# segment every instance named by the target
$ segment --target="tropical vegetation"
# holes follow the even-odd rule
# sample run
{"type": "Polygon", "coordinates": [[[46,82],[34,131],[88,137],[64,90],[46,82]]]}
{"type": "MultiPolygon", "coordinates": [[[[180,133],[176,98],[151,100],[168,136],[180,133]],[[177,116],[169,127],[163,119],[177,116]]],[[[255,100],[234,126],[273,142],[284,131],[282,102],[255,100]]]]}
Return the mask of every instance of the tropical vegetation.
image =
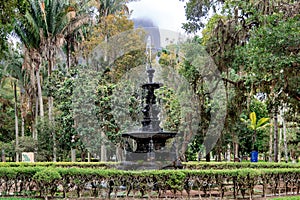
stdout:
{"type": "MultiPolygon", "coordinates": [[[[2,161],[20,161],[21,152],[35,152],[35,161],[123,161],[124,142],[120,135],[139,123],[141,107],[140,92],[135,82],[130,82],[128,71],[132,76],[139,77],[141,73],[137,69],[146,62],[145,39],[146,31],[134,28],[127,5],[128,0],[43,0],[24,0],[1,2],[0,31],[0,42],[1,46],[0,59],[0,145],[2,152],[2,161]],[[117,98],[119,93],[123,95],[122,102],[117,98]]],[[[280,162],[298,162],[300,154],[299,102],[300,98],[299,15],[300,1],[273,0],[269,1],[211,1],[187,0],[186,8],[187,23],[183,24],[183,29],[195,36],[179,44],[172,44],[160,49],[157,55],[161,69],[161,74],[172,80],[178,80],[172,71],[185,80],[192,93],[182,92],[185,88],[174,89],[167,84],[157,92],[162,107],[164,119],[163,128],[183,133],[183,141],[179,151],[181,160],[186,161],[207,160],[245,160],[253,149],[258,150],[261,160],[280,162]],[[207,72],[201,69],[207,67],[206,62],[190,62],[198,56],[212,59],[217,70],[207,72]],[[209,133],[220,133],[214,145],[206,143],[209,133]],[[220,131],[214,124],[220,119],[223,127],[220,131]],[[214,115],[223,110],[224,116],[214,115]],[[224,93],[218,91],[222,84],[224,93]],[[198,111],[191,114],[192,107],[198,111]],[[194,105],[184,107],[184,103],[194,105]],[[199,55],[202,51],[207,53],[199,55]]]]}

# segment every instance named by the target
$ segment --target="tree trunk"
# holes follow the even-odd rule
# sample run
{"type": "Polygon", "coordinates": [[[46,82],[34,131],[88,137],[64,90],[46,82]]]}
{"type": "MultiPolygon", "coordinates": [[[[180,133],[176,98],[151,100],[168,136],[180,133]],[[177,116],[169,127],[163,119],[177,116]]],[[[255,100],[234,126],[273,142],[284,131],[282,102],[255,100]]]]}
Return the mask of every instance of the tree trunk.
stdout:
{"type": "Polygon", "coordinates": [[[67,37],[66,40],[67,45],[66,46],[67,61],[67,66],[66,66],[67,68],[67,72],[70,68],[71,63],[70,65],[71,62],[71,44],[70,37],[72,37],[71,35],[67,37]]]}
{"type": "Polygon", "coordinates": [[[107,152],[105,144],[105,134],[103,131],[101,134],[102,141],[101,142],[101,162],[106,162],[107,160],[107,152]]]}
{"type": "Polygon", "coordinates": [[[278,162],[278,120],[277,111],[275,111],[274,116],[274,162],[278,162]]]}
{"type": "MultiPolygon", "coordinates": [[[[272,158],[273,148],[272,149],[273,145],[273,128],[274,127],[270,126],[269,139],[269,162],[272,162],[272,158]]],[[[272,124],[272,120],[270,120],[270,124],[272,124]]]]}
{"type": "Polygon", "coordinates": [[[234,142],[234,159],[239,158],[239,146],[238,142],[234,142]]]}
{"type": "Polygon", "coordinates": [[[40,116],[42,120],[44,116],[44,108],[43,104],[42,89],[40,77],[39,70],[37,70],[36,73],[37,83],[38,95],[40,110],[40,116]]]}
{"type": "Polygon", "coordinates": [[[234,160],[239,157],[238,148],[239,150],[238,137],[239,136],[235,136],[237,135],[233,133],[232,136],[232,144],[233,150],[234,160]]]}
{"type": "Polygon", "coordinates": [[[26,113],[24,112],[23,105],[25,103],[24,100],[24,95],[25,97],[23,90],[24,92],[24,88],[22,87],[21,86],[20,93],[20,102],[21,106],[20,104],[21,118],[21,137],[24,137],[25,135],[25,119],[24,117],[26,113]]]}
{"type": "Polygon", "coordinates": [[[71,148],[71,162],[76,162],[76,149],[71,148]]]}
{"type": "Polygon", "coordinates": [[[231,148],[229,143],[227,146],[227,148],[226,161],[230,161],[231,159],[231,148]]]}
{"type": "MultiPolygon", "coordinates": [[[[50,95],[48,97],[48,110],[49,124],[51,127],[52,133],[51,131],[53,143],[53,162],[56,162],[57,160],[57,151],[56,138],[56,134],[54,128],[53,108],[53,98],[51,92],[50,95]]],[[[52,69],[53,71],[54,65],[53,67],[54,63],[54,53],[52,49],[50,47],[49,51],[48,66],[48,78],[51,79],[52,69]]]]}
{"type": "Polygon", "coordinates": [[[211,158],[210,157],[210,153],[209,149],[205,148],[207,149],[205,150],[206,156],[205,155],[206,162],[210,162],[211,158]]]}
{"type": "Polygon", "coordinates": [[[18,122],[18,117],[17,102],[17,88],[16,83],[15,81],[13,85],[14,89],[14,97],[15,101],[14,104],[15,120],[15,136],[16,144],[15,142],[16,146],[16,162],[19,162],[19,154],[18,150],[19,144],[19,137],[18,122]]]}
{"type": "Polygon", "coordinates": [[[1,154],[1,158],[2,162],[6,162],[5,150],[3,149],[2,148],[1,154]]]}
{"type": "Polygon", "coordinates": [[[37,95],[36,99],[35,110],[35,121],[34,119],[35,123],[33,125],[33,137],[36,141],[38,139],[38,135],[37,126],[38,119],[39,103],[39,99],[37,95]]]}
{"type": "Polygon", "coordinates": [[[294,151],[292,148],[290,152],[292,163],[296,163],[295,149],[294,151]]]}
{"type": "Polygon", "coordinates": [[[23,116],[21,116],[21,137],[24,137],[25,135],[25,120],[23,116]]]}
{"type": "Polygon", "coordinates": [[[91,155],[89,151],[88,154],[88,162],[91,162],[91,155]]]}
{"type": "Polygon", "coordinates": [[[54,97],[50,96],[48,98],[48,110],[49,114],[48,112],[49,118],[49,124],[51,127],[52,132],[53,148],[53,162],[56,162],[57,160],[57,151],[56,138],[56,134],[54,129],[54,125],[53,110],[53,98],[54,97]]]}
{"type": "Polygon", "coordinates": [[[81,162],[85,162],[87,155],[87,150],[83,148],[81,148],[81,162]]]}
{"type": "Polygon", "coordinates": [[[284,114],[283,112],[282,117],[283,133],[284,150],[285,160],[286,163],[288,163],[289,158],[288,157],[288,149],[287,142],[286,127],[286,123],[284,115],[284,114]]]}
{"type": "Polygon", "coordinates": [[[123,161],[123,155],[122,157],[123,148],[122,150],[121,146],[119,142],[116,146],[116,161],[119,162],[123,161]]]}
{"type": "MultiPolygon", "coordinates": [[[[38,133],[37,126],[38,120],[39,100],[38,96],[36,97],[35,112],[35,120],[33,124],[32,125],[33,129],[32,127],[33,131],[33,139],[37,141],[38,139],[38,133]]],[[[38,150],[38,146],[37,145],[34,149],[35,161],[37,161],[38,150]]]]}
{"type": "MultiPolygon", "coordinates": [[[[278,144],[278,162],[281,162],[281,158],[282,148],[282,128],[280,125],[279,129],[279,133],[278,144]]],[[[281,119],[280,118],[279,125],[283,124],[282,123],[281,119]]]]}

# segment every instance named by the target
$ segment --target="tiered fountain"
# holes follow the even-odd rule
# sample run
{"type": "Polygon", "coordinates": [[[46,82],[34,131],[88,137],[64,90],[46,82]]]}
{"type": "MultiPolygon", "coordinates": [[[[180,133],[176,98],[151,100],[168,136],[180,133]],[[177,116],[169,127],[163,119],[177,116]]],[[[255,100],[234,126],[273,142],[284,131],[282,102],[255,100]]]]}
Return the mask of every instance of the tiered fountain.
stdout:
{"type": "Polygon", "coordinates": [[[171,145],[173,147],[166,148],[166,143],[168,139],[175,137],[177,133],[175,132],[164,131],[160,126],[160,121],[159,117],[160,109],[157,103],[157,99],[155,94],[155,90],[159,89],[162,85],[161,83],[153,82],[154,73],[155,71],[151,65],[151,39],[149,35],[147,42],[147,67],[146,71],[148,76],[148,82],[141,86],[143,90],[142,100],[143,104],[142,111],[143,115],[142,126],[139,130],[125,133],[121,136],[127,141],[132,138],[136,144],[134,148],[126,141],[126,161],[122,163],[123,169],[160,169],[168,167],[179,167],[175,165],[177,157],[175,146],[171,145]]]}

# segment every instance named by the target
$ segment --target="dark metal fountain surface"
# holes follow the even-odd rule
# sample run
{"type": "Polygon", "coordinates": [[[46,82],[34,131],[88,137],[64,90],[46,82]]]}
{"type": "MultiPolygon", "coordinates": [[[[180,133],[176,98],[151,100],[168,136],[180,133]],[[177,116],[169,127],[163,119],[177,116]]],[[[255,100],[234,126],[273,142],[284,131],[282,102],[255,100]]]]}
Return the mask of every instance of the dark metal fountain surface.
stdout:
{"type": "Polygon", "coordinates": [[[167,140],[176,136],[177,132],[164,131],[160,126],[160,121],[159,117],[160,109],[157,103],[157,99],[154,91],[158,89],[163,85],[160,83],[153,82],[154,73],[155,71],[151,65],[151,39],[149,35],[147,42],[147,67],[146,71],[148,76],[148,82],[142,85],[143,93],[143,101],[142,111],[143,115],[142,126],[140,130],[129,132],[122,134],[122,137],[126,139],[132,139],[135,141],[136,145],[134,149],[127,141],[126,146],[126,160],[123,164],[122,168],[131,169],[159,169],[164,168],[169,165],[173,162],[175,162],[177,156],[174,145],[170,151],[170,148],[166,148],[166,144],[167,140]]]}

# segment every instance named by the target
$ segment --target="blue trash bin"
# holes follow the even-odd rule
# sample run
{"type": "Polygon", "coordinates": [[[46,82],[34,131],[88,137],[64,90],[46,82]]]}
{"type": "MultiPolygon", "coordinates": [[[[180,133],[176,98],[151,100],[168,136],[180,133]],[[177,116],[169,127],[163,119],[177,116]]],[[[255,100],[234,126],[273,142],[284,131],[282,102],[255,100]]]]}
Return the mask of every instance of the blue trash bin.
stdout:
{"type": "Polygon", "coordinates": [[[251,154],[251,162],[258,162],[258,151],[252,151],[251,154]]]}

